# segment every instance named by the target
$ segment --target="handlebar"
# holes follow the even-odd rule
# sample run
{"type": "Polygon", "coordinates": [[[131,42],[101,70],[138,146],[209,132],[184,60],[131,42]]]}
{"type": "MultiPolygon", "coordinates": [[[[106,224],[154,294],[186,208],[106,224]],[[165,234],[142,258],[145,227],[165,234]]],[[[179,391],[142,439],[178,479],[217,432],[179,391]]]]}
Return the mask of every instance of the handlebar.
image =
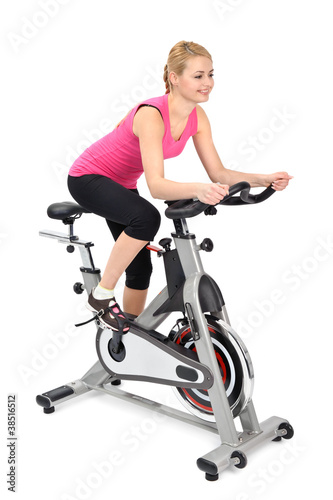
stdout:
{"type": "MultiPolygon", "coordinates": [[[[251,185],[247,182],[243,181],[233,185],[229,189],[229,194],[222,199],[217,205],[239,205],[256,204],[264,201],[274,194],[275,190],[270,187],[267,188],[262,192],[255,195],[250,194],[251,185]],[[235,196],[238,192],[240,196],[235,196]]],[[[170,219],[174,219],[191,218],[205,211],[206,214],[216,213],[216,210],[213,205],[205,204],[197,200],[189,199],[191,200],[181,200],[174,202],[165,202],[169,205],[165,212],[166,217],[170,219]]]]}

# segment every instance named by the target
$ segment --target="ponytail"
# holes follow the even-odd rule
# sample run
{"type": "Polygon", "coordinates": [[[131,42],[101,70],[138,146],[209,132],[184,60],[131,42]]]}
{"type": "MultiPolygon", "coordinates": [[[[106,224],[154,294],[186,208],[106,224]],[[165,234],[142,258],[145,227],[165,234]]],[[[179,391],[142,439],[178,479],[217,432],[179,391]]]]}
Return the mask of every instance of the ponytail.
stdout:
{"type": "Polygon", "coordinates": [[[166,64],[164,68],[163,81],[164,79],[166,91],[165,94],[171,93],[170,92],[170,83],[169,78],[168,65],[166,64]]]}

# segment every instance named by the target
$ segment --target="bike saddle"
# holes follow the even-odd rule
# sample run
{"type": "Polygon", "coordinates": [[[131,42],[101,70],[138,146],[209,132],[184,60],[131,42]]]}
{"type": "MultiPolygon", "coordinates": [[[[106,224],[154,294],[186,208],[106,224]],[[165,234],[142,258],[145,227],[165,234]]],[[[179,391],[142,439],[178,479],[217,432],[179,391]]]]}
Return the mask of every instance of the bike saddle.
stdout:
{"type": "Polygon", "coordinates": [[[47,214],[50,218],[64,221],[69,218],[76,218],[80,217],[84,213],[91,213],[90,211],[84,208],[78,204],[73,202],[62,202],[58,203],[54,203],[49,206],[47,210],[47,214]]]}

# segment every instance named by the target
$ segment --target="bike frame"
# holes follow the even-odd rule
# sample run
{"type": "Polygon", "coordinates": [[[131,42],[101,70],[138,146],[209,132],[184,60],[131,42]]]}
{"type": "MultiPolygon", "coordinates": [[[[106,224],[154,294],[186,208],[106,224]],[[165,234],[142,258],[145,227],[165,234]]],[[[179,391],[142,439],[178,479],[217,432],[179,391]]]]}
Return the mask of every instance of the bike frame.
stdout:
{"type": "MultiPolygon", "coordinates": [[[[264,442],[279,438],[287,432],[283,429],[279,429],[280,424],[288,422],[278,417],[272,417],[259,424],[252,400],[248,401],[246,406],[239,416],[243,431],[237,431],[222,380],[204,313],[208,312],[218,319],[226,335],[234,335],[221,292],[212,278],[205,273],[199,252],[201,248],[197,243],[194,235],[188,231],[186,218],[175,221],[176,232],[172,234],[176,249],[175,251],[183,272],[183,277],[171,276],[171,281],[149,305],[140,316],[133,321],[133,329],[149,331],[158,328],[173,311],[178,310],[180,297],[193,334],[199,362],[209,368],[213,376],[213,383],[208,392],[216,422],[208,422],[188,413],[124,391],[115,386],[119,378],[108,373],[100,361],[96,362],[82,378],[37,396],[37,403],[44,407],[44,413],[52,413],[55,406],[94,389],[132,402],[218,434],[221,442],[218,447],[197,461],[199,469],[214,477],[227,467],[231,465],[241,466],[239,456],[234,454],[235,450],[243,452],[264,442]],[[173,285],[177,290],[170,299],[170,289],[173,285]]],[[[85,289],[88,294],[99,282],[101,278],[99,269],[95,268],[91,252],[92,243],[84,241],[73,235],[71,226],[68,235],[51,231],[40,231],[41,236],[55,239],[59,242],[79,249],[82,261],[81,271],[85,289]]],[[[247,359],[247,349],[241,344],[245,361],[247,359]]],[[[252,366],[248,360],[248,369],[252,371],[252,366]]],[[[162,252],[166,259],[168,252],[162,252]]]]}

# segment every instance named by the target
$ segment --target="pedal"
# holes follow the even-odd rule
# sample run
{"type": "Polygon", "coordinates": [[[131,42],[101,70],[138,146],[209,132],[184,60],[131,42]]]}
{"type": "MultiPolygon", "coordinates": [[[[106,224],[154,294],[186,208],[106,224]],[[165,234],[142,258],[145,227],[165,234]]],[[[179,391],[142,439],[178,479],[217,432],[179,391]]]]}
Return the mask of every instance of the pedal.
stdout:
{"type": "Polygon", "coordinates": [[[99,321],[101,320],[97,319],[95,321],[97,325],[100,329],[105,330],[112,332],[112,334],[126,335],[130,330],[130,322],[128,326],[129,328],[128,330],[124,332],[125,331],[119,331],[115,330],[110,327],[107,326],[101,322],[99,321]]]}
{"type": "Polygon", "coordinates": [[[109,328],[104,324],[100,322],[100,320],[96,318],[95,321],[96,325],[100,328],[104,330],[109,328]]]}

